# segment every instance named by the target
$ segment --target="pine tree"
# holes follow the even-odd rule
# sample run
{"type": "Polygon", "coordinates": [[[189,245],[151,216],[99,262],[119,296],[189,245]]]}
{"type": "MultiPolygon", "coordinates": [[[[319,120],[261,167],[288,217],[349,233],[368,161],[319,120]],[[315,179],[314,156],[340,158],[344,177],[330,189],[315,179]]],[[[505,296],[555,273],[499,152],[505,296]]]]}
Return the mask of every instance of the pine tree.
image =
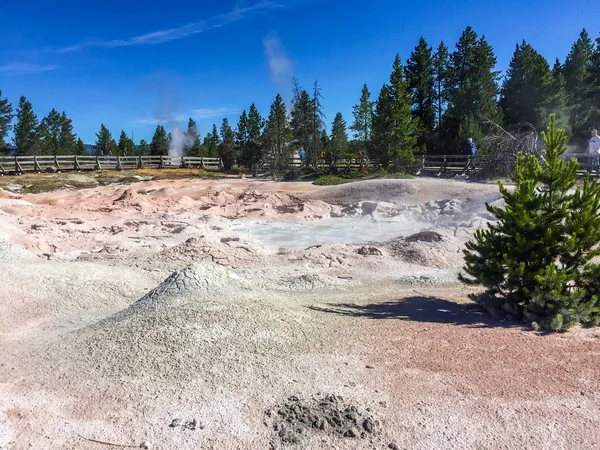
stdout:
{"type": "Polygon", "coordinates": [[[5,140],[8,134],[9,126],[12,120],[13,116],[13,109],[7,98],[2,99],[2,92],[0,89],[0,152],[8,152],[8,146],[5,140]]]}
{"type": "Polygon", "coordinates": [[[582,146],[588,138],[590,125],[585,122],[587,116],[592,105],[589,103],[589,87],[587,83],[589,81],[593,52],[593,44],[586,30],[583,29],[578,39],[573,45],[564,65],[564,76],[570,113],[569,122],[572,132],[572,139],[575,144],[582,146]]]}
{"type": "Polygon", "coordinates": [[[254,103],[252,103],[249,110],[248,117],[248,151],[250,164],[250,168],[255,176],[257,167],[257,166],[263,157],[263,136],[264,120],[260,114],[254,103]]]}
{"type": "Polygon", "coordinates": [[[232,170],[235,161],[234,152],[235,138],[234,133],[229,123],[227,118],[224,118],[221,127],[221,141],[219,145],[219,155],[222,160],[223,164],[225,170],[232,170]]]}
{"type": "Polygon", "coordinates": [[[313,95],[311,101],[311,113],[310,126],[312,133],[310,151],[307,152],[307,158],[310,164],[311,164],[316,168],[322,149],[320,136],[324,126],[325,113],[324,114],[321,102],[322,98],[321,90],[316,79],[313,85],[313,95]]]}
{"type": "Polygon", "coordinates": [[[157,156],[164,156],[168,155],[169,147],[169,138],[163,125],[157,125],[156,129],[151,141],[150,146],[150,155],[157,156]]]}
{"type": "Polygon", "coordinates": [[[62,123],[61,114],[53,108],[48,115],[42,119],[38,127],[37,132],[39,139],[39,147],[38,154],[53,155],[59,155],[68,153],[61,148],[60,138],[62,123]]]}
{"type": "MultiPolygon", "coordinates": [[[[297,80],[293,77],[293,95],[291,117],[290,123],[295,141],[296,147],[305,151],[308,156],[311,146],[311,141],[313,136],[312,123],[312,118],[313,110],[311,98],[306,90],[301,90],[297,80]]],[[[306,160],[307,164],[309,160],[307,156],[306,160]]]]}
{"type": "Polygon", "coordinates": [[[236,159],[239,164],[244,166],[250,168],[251,164],[249,152],[248,147],[248,116],[246,110],[244,110],[239,118],[235,133],[235,145],[236,159]]]}
{"type": "Polygon", "coordinates": [[[358,151],[366,154],[370,152],[373,124],[373,114],[374,102],[369,99],[371,95],[366,84],[364,84],[361,93],[359,103],[353,106],[353,111],[354,121],[350,128],[354,133],[357,144],[358,151]]]}
{"type": "Polygon", "coordinates": [[[600,128],[600,36],[596,40],[596,46],[592,55],[591,60],[589,75],[587,82],[588,88],[588,99],[590,106],[588,114],[584,122],[589,125],[590,128],[600,128]]]}
{"type": "Polygon", "coordinates": [[[74,155],[83,156],[87,155],[86,148],[85,144],[81,138],[78,138],[75,146],[73,152],[74,155]]]}
{"type": "Polygon", "coordinates": [[[205,152],[205,156],[210,157],[219,157],[219,151],[218,151],[220,143],[219,135],[215,123],[212,127],[212,132],[208,133],[205,137],[202,145],[205,152]]]}
{"type": "Polygon", "coordinates": [[[394,125],[393,118],[394,113],[393,108],[393,100],[390,87],[385,83],[381,89],[377,100],[375,106],[372,123],[372,145],[370,149],[369,156],[376,161],[380,165],[387,168],[391,160],[393,141],[393,129],[394,125]]]}
{"type": "Polygon", "coordinates": [[[111,134],[109,130],[102,123],[100,130],[96,135],[97,139],[95,145],[94,144],[95,154],[98,156],[106,155],[107,153],[112,152],[112,143],[113,139],[111,134]]]}
{"type": "Polygon", "coordinates": [[[38,148],[39,138],[37,133],[38,125],[37,117],[33,111],[32,104],[23,96],[20,97],[19,105],[16,111],[16,117],[17,121],[14,126],[14,144],[16,147],[16,155],[22,156],[25,155],[32,155],[36,153],[38,148]]]}
{"type": "Polygon", "coordinates": [[[557,58],[552,69],[552,78],[550,84],[547,102],[547,108],[549,112],[555,114],[557,126],[562,129],[564,129],[567,136],[570,136],[568,102],[566,88],[566,84],[563,73],[564,69],[558,58],[557,58]]]}
{"type": "Polygon", "coordinates": [[[541,327],[554,330],[561,330],[579,322],[599,324],[600,320],[600,266],[592,260],[600,255],[600,184],[586,176],[582,186],[577,186],[577,162],[573,159],[567,162],[562,157],[566,150],[566,136],[563,130],[556,128],[556,118],[552,114],[547,131],[542,135],[546,146],[541,161],[533,154],[519,154],[514,174],[511,178],[515,185],[514,189],[508,189],[499,181],[499,187],[505,203],[504,207],[486,205],[489,212],[499,221],[475,232],[474,239],[466,244],[464,269],[468,276],[461,275],[459,279],[469,284],[481,284],[490,291],[486,294],[488,306],[499,306],[516,317],[536,322],[541,327]]]}
{"type": "Polygon", "coordinates": [[[541,55],[529,44],[524,41],[519,45],[518,43],[511,61],[501,91],[500,106],[503,112],[505,124],[509,125],[529,122],[538,130],[545,128],[545,122],[548,115],[548,101],[551,94],[550,90],[552,83],[552,73],[549,65],[545,58],[541,55]]]}
{"type": "Polygon", "coordinates": [[[191,118],[189,118],[188,123],[187,129],[185,133],[185,143],[183,149],[184,155],[195,157],[202,157],[202,146],[199,133],[197,127],[196,122],[191,118]]]}
{"type": "Polygon", "coordinates": [[[463,143],[469,137],[477,138],[481,136],[491,128],[490,123],[499,122],[497,106],[498,83],[498,72],[494,70],[496,59],[493,49],[487,42],[483,35],[480,39],[471,27],[467,27],[461,36],[452,55],[451,77],[449,84],[449,106],[446,116],[445,138],[456,153],[462,149],[463,143]]]}
{"type": "Polygon", "coordinates": [[[417,145],[418,121],[413,118],[411,109],[413,101],[404,74],[404,70],[399,55],[396,55],[393,65],[393,70],[390,76],[390,94],[392,105],[392,121],[390,155],[393,165],[393,169],[396,173],[401,170],[407,170],[414,162],[414,154],[417,145]]]}
{"type": "Polygon", "coordinates": [[[434,77],[435,100],[436,118],[437,152],[443,154],[447,148],[443,144],[442,137],[444,133],[443,126],[443,116],[448,104],[448,85],[451,77],[450,60],[448,49],[442,40],[439,45],[436,52],[433,57],[434,77]]]}
{"type": "Polygon", "coordinates": [[[292,132],[288,121],[286,108],[283,99],[278,93],[273,103],[271,104],[269,116],[265,125],[264,138],[264,144],[267,156],[272,162],[272,168],[274,173],[278,173],[288,168],[293,151],[291,143],[293,138],[292,132]]]}
{"type": "Polygon", "coordinates": [[[150,145],[148,144],[146,140],[142,139],[140,142],[138,152],[140,156],[145,156],[150,155],[151,151],[150,145]]]}
{"type": "Polygon", "coordinates": [[[328,163],[334,168],[340,159],[351,159],[353,155],[348,155],[348,140],[346,128],[346,124],[341,112],[336,113],[336,114],[332,124],[331,135],[327,145],[328,163]]]}
{"type": "Polygon", "coordinates": [[[118,156],[133,156],[136,154],[136,150],[135,145],[132,139],[128,137],[126,133],[122,129],[119,139],[117,146],[118,146],[118,156]]]}
{"type": "Polygon", "coordinates": [[[65,112],[63,111],[60,117],[59,144],[63,154],[74,154],[77,142],[77,138],[73,131],[72,120],[68,118],[65,112]]]}
{"type": "Polygon", "coordinates": [[[419,124],[417,143],[418,148],[429,153],[432,149],[432,144],[431,140],[435,125],[435,103],[436,97],[434,88],[435,82],[435,74],[433,62],[432,51],[423,37],[421,37],[419,43],[412,52],[406,64],[406,77],[408,84],[408,89],[413,99],[412,114],[419,124]]]}

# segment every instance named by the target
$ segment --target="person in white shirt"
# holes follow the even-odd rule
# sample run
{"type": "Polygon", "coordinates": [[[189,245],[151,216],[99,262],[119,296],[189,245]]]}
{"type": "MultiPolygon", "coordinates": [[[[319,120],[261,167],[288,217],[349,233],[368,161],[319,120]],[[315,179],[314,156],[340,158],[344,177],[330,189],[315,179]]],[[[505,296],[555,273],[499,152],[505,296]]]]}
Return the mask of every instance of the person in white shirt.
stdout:
{"type": "MultiPolygon", "coordinates": [[[[588,153],[598,155],[600,152],[600,137],[599,137],[596,129],[591,130],[591,138],[589,142],[589,148],[588,153]]],[[[598,158],[592,158],[590,162],[596,166],[600,163],[599,162],[598,158]]],[[[596,171],[600,171],[600,167],[595,167],[596,171]]]]}

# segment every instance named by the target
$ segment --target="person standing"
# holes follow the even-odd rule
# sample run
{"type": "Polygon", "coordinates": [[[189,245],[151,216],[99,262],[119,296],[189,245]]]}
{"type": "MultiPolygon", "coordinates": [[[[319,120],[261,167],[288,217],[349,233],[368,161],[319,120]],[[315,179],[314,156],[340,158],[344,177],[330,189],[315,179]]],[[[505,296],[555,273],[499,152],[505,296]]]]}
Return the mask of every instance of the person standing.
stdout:
{"type": "MultiPolygon", "coordinates": [[[[596,129],[592,129],[591,132],[591,137],[588,146],[588,153],[591,154],[598,155],[600,152],[600,138],[596,129]]],[[[593,170],[600,171],[600,169],[598,166],[599,160],[598,156],[591,159],[591,163],[595,166],[591,169],[593,170]]]]}
{"type": "Polygon", "coordinates": [[[477,151],[476,145],[474,143],[472,138],[468,138],[467,142],[464,149],[464,154],[468,156],[475,156],[477,151]]]}

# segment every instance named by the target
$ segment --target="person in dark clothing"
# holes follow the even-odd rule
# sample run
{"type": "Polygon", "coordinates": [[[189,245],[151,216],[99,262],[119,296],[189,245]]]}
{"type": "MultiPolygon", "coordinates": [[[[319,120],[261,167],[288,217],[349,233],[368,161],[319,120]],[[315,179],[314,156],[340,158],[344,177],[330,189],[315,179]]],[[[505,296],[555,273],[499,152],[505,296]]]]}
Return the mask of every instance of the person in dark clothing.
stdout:
{"type": "Polygon", "coordinates": [[[474,143],[472,138],[469,138],[465,146],[464,150],[464,154],[470,156],[475,156],[477,151],[476,145],[474,143]]]}

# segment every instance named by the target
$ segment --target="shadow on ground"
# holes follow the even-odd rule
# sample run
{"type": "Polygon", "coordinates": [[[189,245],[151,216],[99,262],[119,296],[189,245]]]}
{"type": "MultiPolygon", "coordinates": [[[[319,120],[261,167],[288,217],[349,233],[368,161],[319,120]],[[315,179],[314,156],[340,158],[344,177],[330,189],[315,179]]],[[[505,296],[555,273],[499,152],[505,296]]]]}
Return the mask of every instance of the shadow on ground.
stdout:
{"type": "Polygon", "coordinates": [[[419,322],[450,324],[473,327],[520,327],[520,323],[513,321],[492,318],[488,312],[480,306],[474,303],[470,304],[458,304],[450,301],[432,297],[415,296],[388,302],[363,305],[353,304],[328,304],[324,306],[308,306],[310,310],[354,317],[362,317],[372,319],[394,319],[419,322]]]}

